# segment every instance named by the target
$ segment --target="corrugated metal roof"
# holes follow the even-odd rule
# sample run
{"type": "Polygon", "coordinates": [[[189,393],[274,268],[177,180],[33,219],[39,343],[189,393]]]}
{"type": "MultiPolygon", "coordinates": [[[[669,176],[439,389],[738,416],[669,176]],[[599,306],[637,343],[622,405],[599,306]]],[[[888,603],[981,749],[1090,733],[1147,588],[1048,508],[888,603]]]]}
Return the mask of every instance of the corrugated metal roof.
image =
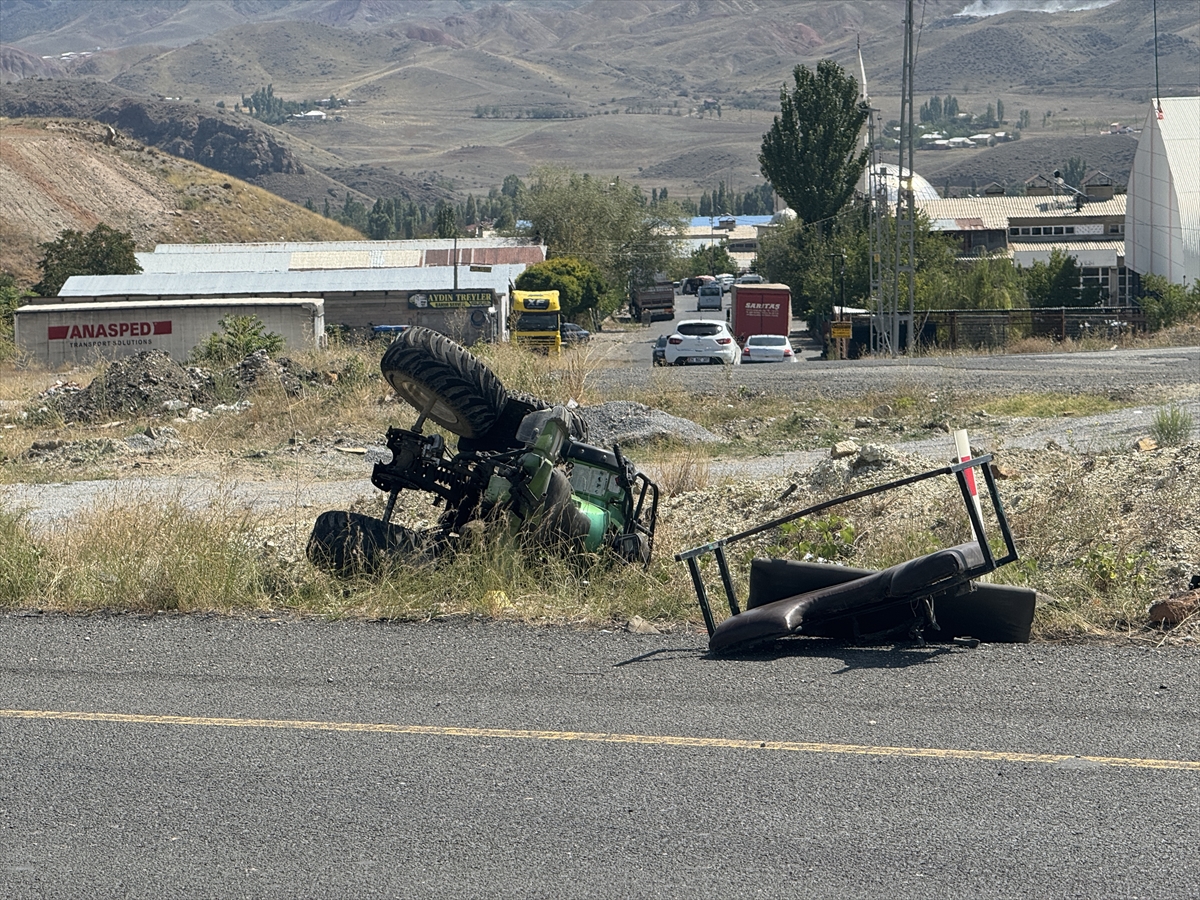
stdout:
{"type": "Polygon", "coordinates": [[[218,270],[229,272],[287,272],[290,264],[291,253],[257,250],[239,253],[215,254],[201,253],[197,254],[169,253],[137,253],[136,258],[142,268],[143,274],[185,274],[218,270]]]}
{"type": "MultiPolygon", "coordinates": [[[[174,307],[183,308],[206,307],[218,303],[226,303],[232,306],[292,306],[309,304],[317,311],[323,310],[324,300],[319,297],[292,297],[288,298],[266,297],[223,297],[215,296],[198,299],[181,299],[160,301],[174,307]]],[[[121,301],[117,300],[75,304],[54,303],[50,304],[31,304],[19,307],[17,313],[59,312],[76,307],[91,310],[131,310],[145,309],[147,305],[146,301],[121,301]]]]}
{"type": "MultiPolygon", "coordinates": [[[[71,276],[60,292],[60,296],[188,296],[314,294],[385,291],[438,290],[450,288],[455,281],[452,267],[415,267],[277,272],[205,272],[123,275],[71,276]]],[[[458,285],[460,289],[490,289],[507,294],[509,281],[514,281],[528,266],[520,265],[495,265],[490,272],[473,272],[462,266],[458,267],[458,285]]]]}
{"type": "Polygon", "coordinates": [[[1025,241],[1010,239],[1008,243],[1009,250],[1016,252],[1051,251],[1057,249],[1069,254],[1079,251],[1092,251],[1115,250],[1118,255],[1123,256],[1125,252],[1125,242],[1121,240],[1079,241],[1025,241]]]}
{"type": "MultiPolygon", "coordinates": [[[[429,239],[374,241],[284,242],[215,243],[191,244],[157,244],[154,253],[212,254],[254,252],[330,252],[363,250],[372,251],[451,249],[455,246],[455,239],[445,238],[429,238],[429,239]]],[[[524,238],[488,237],[484,238],[460,238],[456,240],[459,249],[498,247],[533,247],[541,249],[544,259],[545,245],[535,244],[524,238]]]]}
{"type": "Polygon", "coordinates": [[[935,219],[931,220],[931,230],[938,231],[976,231],[989,230],[982,218],[977,218],[935,219]]]}
{"type": "Polygon", "coordinates": [[[1109,200],[1088,202],[1077,212],[1073,199],[1048,196],[995,196],[918,200],[916,206],[932,220],[953,219],[980,219],[987,230],[1006,230],[1010,219],[1048,218],[1057,219],[1088,218],[1102,216],[1124,217],[1126,205],[1126,195],[1119,195],[1109,200]]]}
{"type": "Polygon", "coordinates": [[[371,251],[363,251],[298,251],[290,254],[288,270],[314,270],[337,269],[371,268],[371,251]]]}
{"type": "MultiPolygon", "coordinates": [[[[157,274],[215,272],[281,272],[301,270],[333,270],[451,265],[454,255],[453,249],[425,249],[409,246],[396,249],[396,242],[345,242],[341,244],[307,245],[318,249],[288,250],[285,245],[224,245],[228,247],[255,247],[247,250],[227,249],[217,252],[200,251],[191,253],[173,251],[135,254],[145,274],[157,274]]],[[[458,247],[459,267],[474,265],[530,265],[545,261],[544,247],[540,245],[458,247]]]]}
{"type": "MultiPolygon", "coordinates": [[[[382,267],[409,267],[422,265],[422,251],[415,250],[389,250],[375,251],[380,258],[382,267]]],[[[297,268],[293,262],[292,269],[297,268]]]]}

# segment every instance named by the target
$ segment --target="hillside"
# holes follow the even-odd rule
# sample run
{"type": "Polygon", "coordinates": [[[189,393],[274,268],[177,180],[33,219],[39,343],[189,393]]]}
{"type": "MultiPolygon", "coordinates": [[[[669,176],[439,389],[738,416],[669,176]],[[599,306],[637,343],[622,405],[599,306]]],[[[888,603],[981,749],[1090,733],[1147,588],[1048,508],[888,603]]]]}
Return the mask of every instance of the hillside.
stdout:
{"type": "MultiPolygon", "coordinates": [[[[307,200],[322,204],[325,197],[339,207],[348,192],[369,205],[377,195],[341,181],[342,159],[324,152],[284,129],[272,127],[241,113],[172,100],[146,98],[103,82],[37,79],[6,85],[0,96],[0,116],[16,117],[89,119],[111,125],[127,137],[263,187],[291,202],[303,204],[307,200]]],[[[388,196],[398,196],[432,205],[447,195],[446,190],[399,175],[390,179],[392,189],[388,196]]]]}
{"type": "Polygon", "coordinates": [[[54,240],[63,229],[88,231],[100,222],[131,233],[139,250],[150,250],[158,242],[316,240],[347,240],[362,237],[356,232],[240,180],[159,151],[120,135],[111,145],[104,124],[77,120],[0,120],[0,271],[12,271],[25,285],[38,280],[39,242],[54,240]]]}
{"type": "MultiPolygon", "coordinates": [[[[897,115],[903,32],[901,3],[845,0],[637,0],[601,4],[582,0],[396,3],[379,0],[210,0],[205,1],[3,0],[5,38],[26,55],[0,53],[7,93],[16,93],[40,65],[56,64],[55,86],[90,77],[144,100],[152,95],[180,98],[208,115],[267,85],[288,100],[347,99],[351,105],[323,122],[290,122],[266,132],[307,170],[335,179],[352,172],[362,190],[397,196],[423,191],[485,192],[507,176],[550,161],[694,197],[724,180],[741,191],[757,184],[757,153],[794,65],[831,57],[856,76],[860,43],[872,100],[886,120],[897,115]]],[[[1143,0],[1123,0],[1055,13],[1006,10],[1015,4],[928,0],[919,4],[916,101],[953,93],[963,109],[982,114],[988,105],[1003,99],[1010,125],[1023,108],[1032,114],[1026,137],[1043,135],[1057,139],[1084,138],[1112,120],[1141,123],[1154,90],[1153,8],[1143,0]]],[[[1158,0],[1159,75],[1165,95],[1200,93],[1200,21],[1194,0],[1158,0]]],[[[1019,181],[1063,161],[1029,159],[1027,172],[996,149],[973,156],[958,182],[1019,181]]],[[[270,187],[298,200],[295,183],[275,172],[270,187]]],[[[948,160],[930,160],[935,184],[957,171],[948,160]]]]}

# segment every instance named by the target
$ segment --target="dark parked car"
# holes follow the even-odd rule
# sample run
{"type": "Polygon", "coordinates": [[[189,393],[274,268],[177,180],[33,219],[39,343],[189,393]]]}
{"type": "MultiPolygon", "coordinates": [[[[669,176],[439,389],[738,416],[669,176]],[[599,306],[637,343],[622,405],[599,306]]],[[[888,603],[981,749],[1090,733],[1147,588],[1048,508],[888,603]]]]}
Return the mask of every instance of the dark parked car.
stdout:
{"type": "Polygon", "coordinates": [[[590,340],[590,332],[575,323],[565,322],[560,325],[560,334],[562,343],[569,344],[583,343],[590,340]]]}
{"type": "Polygon", "coordinates": [[[657,366],[661,366],[665,365],[665,352],[669,335],[660,335],[653,346],[652,357],[652,365],[657,366]]]}

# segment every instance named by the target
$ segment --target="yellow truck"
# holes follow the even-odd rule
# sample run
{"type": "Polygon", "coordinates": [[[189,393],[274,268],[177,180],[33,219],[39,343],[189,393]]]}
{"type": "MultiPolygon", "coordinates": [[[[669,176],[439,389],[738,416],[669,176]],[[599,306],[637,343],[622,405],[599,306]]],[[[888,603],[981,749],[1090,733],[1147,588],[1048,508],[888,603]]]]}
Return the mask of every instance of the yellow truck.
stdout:
{"type": "Polygon", "coordinates": [[[529,349],[556,355],[561,354],[561,314],[558,290],[528,291],[514,290],[512,294],[513,323],[510,330],[512,342],[529,349]]]}

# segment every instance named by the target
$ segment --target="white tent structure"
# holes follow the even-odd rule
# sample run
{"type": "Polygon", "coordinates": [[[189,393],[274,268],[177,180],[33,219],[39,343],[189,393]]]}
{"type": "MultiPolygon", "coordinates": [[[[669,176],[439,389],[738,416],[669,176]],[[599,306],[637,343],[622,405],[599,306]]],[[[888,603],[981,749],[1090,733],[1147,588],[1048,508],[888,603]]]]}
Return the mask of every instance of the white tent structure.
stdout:
{"type": "MultiPolygon", "coordinates": [[[[865,196],[868,192],[868,179],[873,171],[874,182],[877,186],[886,188],[888,203],[896,203],[902,181],[910,182],[910,174],[908,169],[892,162],[878,164],[865,168],[856,188],[865,196]]],[[[940,199],[938,192],[924,177],[915,172],[911,174],[910,186],[914,193],[914,200],[918,202],[940,199]]]]}
{"type": "Polygon", "coordinates": [[[1190,286],[1200,275],[1200,97],[1179,97],[1154,100],[1141,133],[1129,181],[1125,225],[1126,267],[1142,275],[1158,274],[1174,283],[1190,286]]]}

